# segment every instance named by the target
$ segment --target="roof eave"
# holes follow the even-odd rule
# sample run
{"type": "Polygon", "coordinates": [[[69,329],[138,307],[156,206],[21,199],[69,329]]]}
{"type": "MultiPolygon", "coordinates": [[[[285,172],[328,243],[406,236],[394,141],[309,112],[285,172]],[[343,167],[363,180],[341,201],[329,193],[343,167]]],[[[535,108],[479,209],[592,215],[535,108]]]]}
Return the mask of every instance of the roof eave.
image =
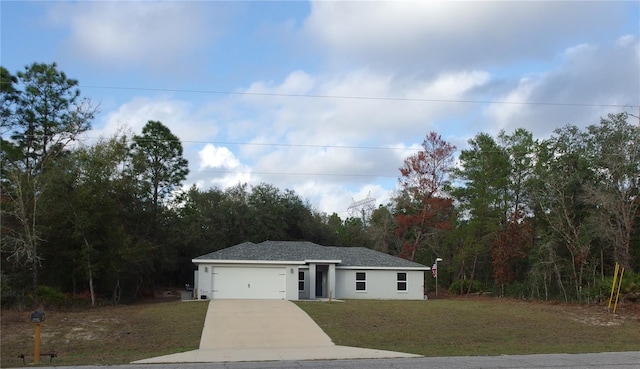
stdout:
{"type": "Polygon", "coordinates": [[[235,260],[219,259],[192,259],[193,264],[255,264],[276,265],[280,265],[284,264],[289,265],[303,265],[306,263],[303,261],[271,260],[241,260],[233,259],[235,260]]]}
{"type": "Polygon", "coordinates": [[[431,267],[408,267],[378,266],[336,266],[336,269],[342,269],[365,270],[402,270],[423,271],[430,271],[431,267]]]}
{"type": "Polygon", "coordinates": [[[314,264],[338,264],[342,263],[342,260],[337,260],[339,259],[334,260],[328,259],[327,260],[321,259],[308,259],[303,261],[305,262],[303,263],[309,264],[313,263],[314,264]]]}

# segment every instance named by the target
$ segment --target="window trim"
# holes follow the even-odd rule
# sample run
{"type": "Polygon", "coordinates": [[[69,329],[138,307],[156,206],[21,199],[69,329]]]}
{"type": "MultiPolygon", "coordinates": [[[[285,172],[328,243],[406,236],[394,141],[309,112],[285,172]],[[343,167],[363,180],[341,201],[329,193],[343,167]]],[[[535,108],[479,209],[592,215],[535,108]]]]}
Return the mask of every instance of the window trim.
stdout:
{"type": "Polygon", "coordinates": [[[368,292],[367,291],[367,277],[366,272],[362,271],[364,272],[356,272],[355,277],[355,289],[356,293],[368,292]],[[360,286],[361,284],[363,288],[359,288],[360,286]],[[359,278],[361,276],[364,278],[359,278]]]}
{"type": "Polygon", "coordinates": [[[407,293],[408,291],[408,274],[405,272],[397,272],[396,275],[396,291],[400,293],[407,293]],[[401,284],[404,284],[404,289],[400,288],[401,284]],[[401,279],[401,275],[403,275],[404,279],[401,279]]]}

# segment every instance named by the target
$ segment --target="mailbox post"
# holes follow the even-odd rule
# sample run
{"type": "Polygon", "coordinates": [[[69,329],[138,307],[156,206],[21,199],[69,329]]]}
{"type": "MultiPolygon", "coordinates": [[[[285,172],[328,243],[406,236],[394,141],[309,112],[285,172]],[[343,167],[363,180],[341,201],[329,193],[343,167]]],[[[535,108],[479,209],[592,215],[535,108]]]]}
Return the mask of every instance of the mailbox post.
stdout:
{"type": "Polygon", "coordinates": [[[41,322],[45,320],[45,313],[42,311],[34,311],[31,315],[31,320],[34,325],[34,364],[38,366],[40,359],[40,344],[41,326],[41,322]]]}

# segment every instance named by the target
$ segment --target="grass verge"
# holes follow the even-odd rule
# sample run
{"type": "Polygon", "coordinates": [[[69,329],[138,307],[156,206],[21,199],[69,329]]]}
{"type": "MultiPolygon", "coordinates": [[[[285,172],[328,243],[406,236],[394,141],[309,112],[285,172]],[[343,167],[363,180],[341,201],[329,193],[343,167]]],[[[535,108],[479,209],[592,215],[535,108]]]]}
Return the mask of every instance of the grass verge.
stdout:
{"type": "Polygon", "coordinates": [[[302,302],[296,303],[314,319],[336,344],[340,345],[397,351],[429,356],[450,356],[561,353],[574,353],[640,350],[640,317],[632,310],[613,315],[607,312],[606,307],[598,306],[569,305],[534,303],[496,299],[443,299],[424,301],[383,301],[357,300],[330,303],[302,302]]]}
{"type": "MultiPolygon", "coordinates": [[[[171,301],[127,306],[113,306],[82,310],[56,311],[52,310],[46,311],[46,319],[41,326],[41,353],[55,352],[59,357],[53,359],[52,365],[66,366],[77,365],[110,365],[123,364],[140,359],[186,351],[198,348],[208,305],[208,302],[189,302],[171,301]]],[[[3,309],[1,313],[1,348],[0,367],[23,367],[23,362],[17,356],[24,353],[27,366],[33,362],[34,334],[33,324],[29,322],[30,312],[3,309]]],[[[42,356],[40,363],[49,365],[49,357],[42,356]]]]}

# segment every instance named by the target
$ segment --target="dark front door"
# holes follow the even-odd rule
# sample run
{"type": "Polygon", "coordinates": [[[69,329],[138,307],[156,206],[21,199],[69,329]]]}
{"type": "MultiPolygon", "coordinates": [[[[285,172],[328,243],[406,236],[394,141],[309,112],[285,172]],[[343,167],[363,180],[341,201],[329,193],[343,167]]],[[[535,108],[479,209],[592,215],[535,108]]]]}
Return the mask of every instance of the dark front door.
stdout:
{"type": "Polygon", "coordinates": [[[318,271],[317,269],[316,274],[316,286],[315,290],[316,292],[316,297],[323,297],[323,288],[322,290],[323,284],[323,271],[318,271]]]}

